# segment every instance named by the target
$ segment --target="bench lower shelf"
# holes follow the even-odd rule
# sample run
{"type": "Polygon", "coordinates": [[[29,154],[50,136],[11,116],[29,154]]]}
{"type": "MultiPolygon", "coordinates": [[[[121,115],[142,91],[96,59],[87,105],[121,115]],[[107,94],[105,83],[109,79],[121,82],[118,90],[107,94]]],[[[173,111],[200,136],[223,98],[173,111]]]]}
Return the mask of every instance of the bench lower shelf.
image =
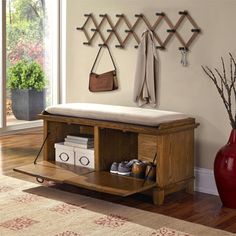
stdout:
{"type": "Polygon", "coordinates": [[[148,181],[147,180],[144,184],[144,180],[131,177],[117,175],[104,171],[94,171],[94,170],[82,167],[68,165],[45,161],[43,161],[36,164],[25,165],[25,166],[14,168],[15,171],[46,180],[51,180],[60,183],[64,183],[73,185],[96,191],[117,195],[125,197],[130,195],[150,189],[157,186],[156,182],[148,181]]]}

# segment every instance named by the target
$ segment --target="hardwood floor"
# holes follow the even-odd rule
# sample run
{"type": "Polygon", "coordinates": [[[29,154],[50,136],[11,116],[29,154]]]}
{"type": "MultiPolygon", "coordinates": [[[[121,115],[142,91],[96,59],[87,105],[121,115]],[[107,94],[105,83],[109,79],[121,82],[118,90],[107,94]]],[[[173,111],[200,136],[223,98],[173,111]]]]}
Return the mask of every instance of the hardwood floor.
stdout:
{"type": "MultiPolygon", "coordinates": [[[[236,233],[236,210],[222,207],[220,200],[217,196],[199,193],[196,192],[193,196],[184,192],[180,192],[166,197],[165,202],[162,206],[154,206],[152,203],[152,198],[146,195],[138,194],[125,198],[115,196],[107,194],[100,193],[79,188],[67,185],[55,185],[56,188],[73,192],[120,204],[166,215],[192,222],[236,233]]],[[[0,174],[10,176],[29,181],[35,182],[35,179],[29,176],[14,172],[12,169],[15,167],[31,163],[34,159],[42,142],[42,133],[38,131],[34,133],[19,134],[0,137],[0,174]]]]}

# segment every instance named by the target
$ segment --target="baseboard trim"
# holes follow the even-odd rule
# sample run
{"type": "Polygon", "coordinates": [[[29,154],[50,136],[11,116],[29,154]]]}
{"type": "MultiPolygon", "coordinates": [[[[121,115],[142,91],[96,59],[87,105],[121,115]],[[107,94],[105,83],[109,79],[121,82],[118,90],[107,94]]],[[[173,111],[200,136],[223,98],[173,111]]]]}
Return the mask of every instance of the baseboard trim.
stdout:
{"type": "Polygon", "coordinates": [[[219,195],[217,189],[215,182],[214,174],[213,170],[202,168],[195,167],[195,191],[210,194],[215,195],[219,195]]]}

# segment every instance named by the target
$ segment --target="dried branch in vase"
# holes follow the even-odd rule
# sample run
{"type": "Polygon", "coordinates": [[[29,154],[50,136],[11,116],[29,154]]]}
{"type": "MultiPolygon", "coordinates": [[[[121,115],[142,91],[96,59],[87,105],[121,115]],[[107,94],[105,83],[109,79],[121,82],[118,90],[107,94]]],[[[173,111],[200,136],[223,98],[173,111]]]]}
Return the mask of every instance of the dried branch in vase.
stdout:
{"type": "Polygon", "coordinates": [[[229,53],[230,59],[230,63],[229,68],[230,72],[228,74],[226,71],[225,63],[223,58],[221,56],[222,69],[221,73],[218,69],[214,68],[214,70],[211,69],[207,66],[202,66],[202,68],[206,74],[213,82],[216,87],[217,90],[221,97],[228,114],[232,128],[235,129],[236,127],[236,74],[236,62],[234,58],[231,53],[229,53]]]}

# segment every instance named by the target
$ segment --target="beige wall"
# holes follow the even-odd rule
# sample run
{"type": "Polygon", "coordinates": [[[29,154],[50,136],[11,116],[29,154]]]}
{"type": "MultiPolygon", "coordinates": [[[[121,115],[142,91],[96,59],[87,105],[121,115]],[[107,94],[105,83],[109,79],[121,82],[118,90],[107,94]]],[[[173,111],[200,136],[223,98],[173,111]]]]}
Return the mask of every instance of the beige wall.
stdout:
{"type": "MultiPolygon", "coordinates": [[[[220,56],[226,56],[229,51],[236,55],[236,0],[159,0],[155,1],[151,0],[101,0],[97,1],[93,0],[67,0],[68,4],[67,31],[67,102],[89,102],[135,106],[132,99],[133,84],[137,50],[132,47],[135,43],[132,39],[125,50],[117,49],[113,46],[118,42],[114,41],[111,49],[115,59],[119,72],[118,76],[120,84],[120,88],[118,91],[105,93],[90,93],[88,90],[88,75],[98,48],[97,46],[89,47],[83,45],[82,43],[85,39],[83,34],[75,30],[76,27],[82,25],[84,21],[83,13],[93,13],[97,15],[100,13],[107,13],[114,18],[115,14],[120,13],[124,13],[134,22],[134,13],[144,13],[152,21],[156,11],[165,11],[171,19],[175,22],[179,16],[177,12],[185,9],[189,11],[202,30],[202,35],[197,39],[192,47],[188,57],[189,62],[189,66],[185,68],[180,65],[180,53],[178,49],[179,45],[178,41],[175,39],[170,42],[166,51],[159,52],[160,64],[158,96],[159,102],[159,109],[178,111],[186,113],[196,118],[201,125],[196,132],[196,166],[204,168],[212,169],[216,151],[226,142],[230,131],[230,128],[226,112],[218,95],[213,85],[206,76],[202,72],[201,65],[207,65],[220,67],[220,56]]],[[[98,73],[109,67],[108,64],[99,68],[98,73]]]]}

